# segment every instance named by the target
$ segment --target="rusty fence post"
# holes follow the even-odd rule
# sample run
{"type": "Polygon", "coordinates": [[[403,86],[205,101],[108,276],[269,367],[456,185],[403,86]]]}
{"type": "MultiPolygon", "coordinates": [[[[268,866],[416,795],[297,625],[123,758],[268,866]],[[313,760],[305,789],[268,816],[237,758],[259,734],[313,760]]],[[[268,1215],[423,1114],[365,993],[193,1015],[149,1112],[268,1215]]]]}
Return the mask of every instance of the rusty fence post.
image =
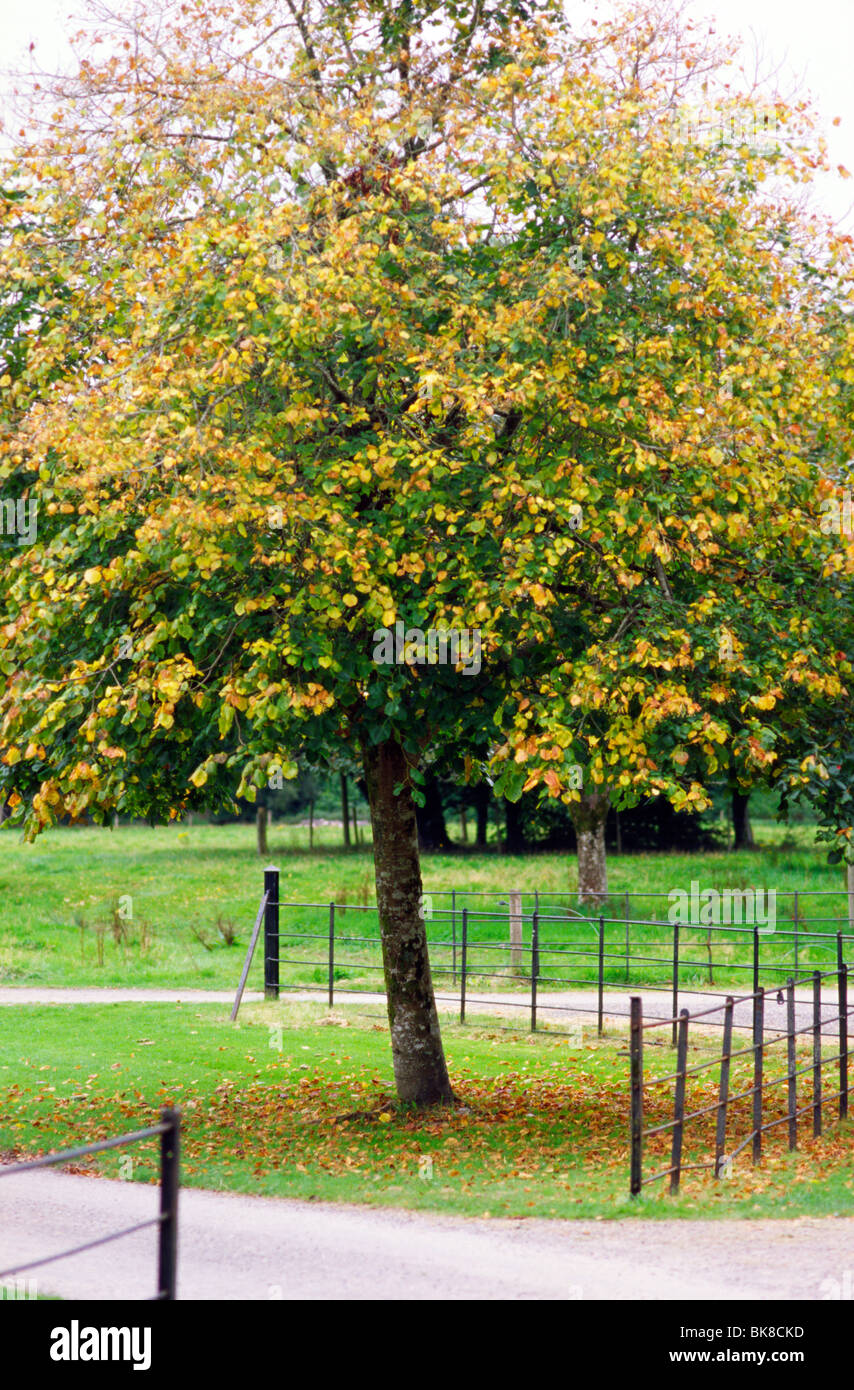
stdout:
{"type": "Polygon", "coordinates": [[[534,912],[532,916],[531,959],[531,1021],[530,1026],[532,1032],[536,1031],[537,1021],[537,984],[539,972],[539,934],[538,913],[534,912]]]}
{"type": "Polygon", "coordinates": [[[822,1054],[821,1031],[821,974],[816,970],[813,974],[813,1131],[814,1137],[820,1137],[822,1132],[822,1054]]]}
{"type": "Polygon", "coordinates": [[[753,1037],[754,1059],[753,1104],[753,1137],[752,1152],[754,1165],[761,1160],[762,1140],[763,1065],[764,1061],[764,991],[761,987],[754,997],[754,1016],[753,1037]]]}
{"type": "Polygon", "coordinates": [[[460,1007],[460,1023],[465,1024],[466,994],[467,956],[468,922],[468,909],[463,907],[462,914],[461,966],[460,977],[461,986],[460,1007]]]}
{"type": "Polygon", "coordinates": [[[631,1116],[631,1166],[630,1191],[632,1196],[636,1196],[640,1193],[642,1185],[642,1136],[643,1114],[643,1029],[642,998],[633,995],[630,1002],[631,1116]]]}
{"type": "Polygon", "coordinates": [[[673,943],[672,978],[672,1015],[671,1044],[675,1047],[677,1043],[677,1029],[679,970],[679,921],[674,922],[673,943]]]}
{"type": "Polygon", "coordinates": [[[333,1007],[334,993],[334,945],[335,923],[335,902],[329,904],[328,962],[328,1005],[331,1011],[333,1007]]]}
{"type": "Polygon", "coordinates": [[[848,991],[847,984],[848,968],[844,961],[840,967],[838,974],[839,1046],[839,1117],[846,1118],[848,1111],[848,991]]]}
{"type": "Polygon", "coordinates": [[[598,984],[597,1013],[598,1035],[601,1036],[603,1031],[603,1016],[604,966],[605,924],[605,918],[600,916],[599,925],[598,956],[598,984]]]}
{"type": "Polygon", "coordinates": [[[676,1080],[674,1102],[674,1123],[672,1140],[670,1186],[671,1196],[678,1193],[680,1181],[683,1140],[689,1020],[688,1009],[680,1011],[677,1048],[676,1080]]]}
{"type": "Polygon", "coordinates": [[[719,1180],[723,1175],[723,1166],[725,1158],[726,1129],[732,1043],[734,1001],[733,996],[728,996],[725,1005],[724,1028],[722,1048],[718,1107],[716,1127],[715,1176],[719,1180]]]}
{"type": "Polygon", "coordinates": [[[787,1084],[788,1140],[789,1151],[797,1150],[797,1072],[795,987],[794,980],[791,976],[787,983],[787,1084]]]}

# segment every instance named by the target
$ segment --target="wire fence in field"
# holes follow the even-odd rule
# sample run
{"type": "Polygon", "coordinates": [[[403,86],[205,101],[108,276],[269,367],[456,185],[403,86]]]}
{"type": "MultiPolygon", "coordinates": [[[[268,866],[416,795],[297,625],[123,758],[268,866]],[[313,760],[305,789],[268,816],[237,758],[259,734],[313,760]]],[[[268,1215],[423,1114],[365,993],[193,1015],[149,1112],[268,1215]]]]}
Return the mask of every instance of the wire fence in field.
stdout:
{"type": "MultiPolygon", "coordinates": [[[[779,988],[792,975],[839,967],[851,952],[854,933],[840,928],[848,919],[827,914],[806,919],[798,893],[793,895],[793,914],[769,923],[742,894],[735,906],[757,920],[700,924],[629,916],[629,895],[622,895],[624,915],[592,914],[569,905],[570,894],[509,892],[505,894],[451,890],[424,895],[423,909],[437,1002],[457,1006],[461,1022],[491,1010],[534,1030],[546,1023],[552,1028],[583,1013],[594,1015],[601,1033],[606,1015],[629,1016],[629,989],[639,987],[662,994],[662,1018],[671,1022],[672,1042],[676,1045],[680,996],[719,996],[726,987],[755,992],[763,985],[779,988]]],[[[265,872],[264,890],[232,1015],[236,1014],[263,925],[264,996],[277,999],[281,990],[323,993],[332,1008],[336,997],[383,994],[384,980],[378,908],[365,904],[286,902],[280,900],[278,870],[265,872]]]]}
{"type": "MultiPolygon", "coordinates": [[[[644,1021],[642,997],[631,998],[630,1053],[631,1118],[630,1194],[637,1196],[645,1186],[669,1178],[670,1194],[678,1193],[682,1175],[689,1170],[709,1171],[718,1179],[732,1176],[733,1163],[748,1148],[754,1164],[761,1160],[765,1136],[784,1129],[789,1151],[798,1148],[800,1123],[806,1119],[814,1139],[822,1135],[824,1108],[835,1104],[840,1120],[848,1115],[849,1008],[847,964],[835,970],[787,980],[785,987],[785,1027],[767,1028],[766,993],[762,988],[739,1000],[729,995],[725,1001],[692,1013],[684,1008],[676,1019],[644,1021]],[[645,1067],[650,1055],[648,1033],[673,1022],[678,1030],[675,1068],[646,1080],[645,1067]],[[689,1033],[716,1021],[723,1025],[720,1054],[689,1064],[689,1033]],[[749,1043],[734,1037],[736,1005],[747,1006],[753,1018],[749,1043]],[[812,1008],[799,1007],[796,986],[810,986],[812,1008]],[[834,1037],[829,1054],[823,1047],[823,1034],[834,1037]],[[653,1160],[653,1171],[644,1175],[644,1157],[653,1160]],[[828,988],[835,1001],[829,1008],[823,999],[828,988]]],[[[694,1047],[702,1053],[709,1043],[706,1033],[694,1047]]]]}

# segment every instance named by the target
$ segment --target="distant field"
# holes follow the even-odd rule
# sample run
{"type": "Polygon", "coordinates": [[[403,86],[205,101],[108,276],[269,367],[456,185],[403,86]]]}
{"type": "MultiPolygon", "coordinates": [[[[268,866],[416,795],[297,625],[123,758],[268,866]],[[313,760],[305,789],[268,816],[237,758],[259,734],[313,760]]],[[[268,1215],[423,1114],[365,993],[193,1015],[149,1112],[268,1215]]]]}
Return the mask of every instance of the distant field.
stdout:
{"type": "MultiPolygon", "coordinates": [[[[37,986],[114,985],[234,988],[262,890],[263,865],[257,854],[252,825],[56,829],[27,846],[15,832],[0,831],[0,984],[37,986]]],[[[621,919],[626,913],[625,891],[645,895],[629,901],[630,917],[667,918],[667,893],[697,881],[703,887],[777,889],[779,930],[788,928],[794,902],[783,893],[834,890],[833,898],[800,897],[800,915],[842,919],[846,912],[842,870],[828,866],[810,828],[759,824],[754,827],[762,849],[742,853],[627,855],[610,859],[608,916],[621,919]]],[[[495,917],[470,921],[470,970],[484,977],[494,971],[503,989],[513,982],[508,953],[487,950],[486,942],[507,942],[507,892],[521,890],[525,914],[532,912],[536,889],[544,916],[579,911],[572,895],[576,883],[574,858],[560,853],[513,857],[463,852],[425,855],[422,864],[436,971],[452,966],[451,936],[453,927],[459,953],[462,907],[490,906],[495,917]],[[504,895],[500,900],[475,897],[477,893],[504,895]],[[450,913],[452,888],[457,892],[453,919],[450,913]]],[[[375,900],[370,846],[344,852],[336,826],[318,827],[309,852],[307,827],[276,824],[270,832],[270,859],[280,867],[282,901],[370,905],[375,900]]],[[[282,927],[317,939],[283,943],[282,982],[295,985],[325,981],[327,911],[284,910],[282,927]]],[[[339,935],[366,939],[336,946],[336,973],[342,988],[378,986],[375,914],[347,910],[337,921],[339,935]]],[[[595,968],[595,933],[584,921],[541,922],[542,945],[581,943],[583,954],[563,960],[559,974],[590,980],[595,968]]],[[[670,927],[630,929],[630,952],[651,955],[669,951],[670,927]]],[[[617,923],[606,927],[608,982],[624,981],[625,928],[617,923]]],[[[685,960],[697,959],[695,975],[687,968],[685,983],[708,978],[707,934],[701,930],[685,936],[685,960]]],[[[832,950],[801,953],[800,966],[830,966],[832,950]]],[[[776,950],[791,965],[791,941],[763,939],[763,953],[776,950]]],[[[547,976],[559,960],[544,953],[540,967],[547,976]]],[[[254,965],[250,986],[261,983],[260,958],[254,965]]],[[[652,979],[667,971],[648,963],[652,979]]],[[[822,929],[835,932],[837,922],[829,919],[822,929]]]]}

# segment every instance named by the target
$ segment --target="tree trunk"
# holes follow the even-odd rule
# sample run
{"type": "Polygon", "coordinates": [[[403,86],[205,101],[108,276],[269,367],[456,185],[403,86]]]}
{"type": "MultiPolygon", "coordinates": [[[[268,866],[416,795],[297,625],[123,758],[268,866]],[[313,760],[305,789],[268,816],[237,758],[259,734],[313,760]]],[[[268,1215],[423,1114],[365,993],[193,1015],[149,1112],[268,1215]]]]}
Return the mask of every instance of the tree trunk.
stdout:
{"type": "Polygon", "coordinates": [[[258,855],[266,859],[268,856],[267,825],[267,807],[262,804],[257,806],[256,817],[257,841],[258,855]]]}
{"type": "Polygon", "coordinates": [[[485,849],[487,844],[488,818],[491,789],[487,783],[483,782],[475,788],[476,833],[475,848],[480,849],[485,849]]]}
{"type": "Polygon", "coordinates": [[[341,772],[340,777],[343,836],[344,848],[350,848],[350,837],[349,812],[348,790],[346,773],[341,772]]]}
{"type": "Polygon", "coordinates": [[[607,892],[607,868],[605,838],[605,829],[609,804],[609,794],[607,790],[582,793],[580,801],[571,803],[569,808],[577,838],[578,884],[578,902],[602,903],[607,892]]]}
{"type": "Polygon", "coordinates": [[[404,752],[398,743],[390,741],[363,747],[363,760],[372,822],[376,891],[396,1088],[400,1100],[424,1106],[453,1100],[439,1027],[428,955],[425,923],[421,915],[422,891],[415,810],[404,752]],[[397,797],[393,792],[398,783],[402,787],[397,797]]]}
{"type": "Polygon", "coordinates": [[[314,806],[313,798],[309,803],[309,847],[311,851],[313,848],[313,828],[314,806]]]}
{"type": "Polygon", "coordinates": [[[460,806],[460,830],[462,843],[467,844],[468,842],[467,819],[466,806],[460,806]]]}
{"type": "Polygon", "coordinates": [[[734,834],[734,850],[754,847],[754,840],[748,812],[749,794],[733,790],[732,799],[732,811],[734,834]]]}

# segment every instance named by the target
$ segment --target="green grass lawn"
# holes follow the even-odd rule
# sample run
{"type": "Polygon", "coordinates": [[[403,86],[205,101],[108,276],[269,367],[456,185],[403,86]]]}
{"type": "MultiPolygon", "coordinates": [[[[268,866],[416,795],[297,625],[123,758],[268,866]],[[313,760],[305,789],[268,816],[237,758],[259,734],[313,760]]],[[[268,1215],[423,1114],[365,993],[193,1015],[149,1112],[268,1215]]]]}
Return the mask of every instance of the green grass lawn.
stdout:
{"type": "MultiPolygon", "coordinates": [[[[161,1104],[178,1104],[183,1109],[183,1181],[186,1185],[296,1198],[394,1205],[456,1214],[593,1218],[828,1215],[854,1213],[851,1122],[841,1124],[827,1111],[823,1139],[803,1138],[801,1153],[785,1153],[782,1127],[767,1138],[766,1158],[755,1170],[744,1153],[727,1181],[688,1172],[680,1196],[670,1199],[660,1182],[635,1201],[628,1197],[628,1062],[624,1032],[584,1037],[580,1045],[555,1036],[506,1033],[487,1023],[469,1029],[445,1023],[443,1030],[458,1106],[421,1113],[395,1107],[387,1028],[381,1009],[345,1009],[326,1016],[319,1005],[287,1002],[248,1005],[235,1026],[217,1005],[28,1006],[0,1009],[0,1153],[17,1157],[92,1141],[150,1123],[161,1104]]],[[[97,1156],[74,1169],[143,1181],[156,1178],[156,1143],[97,1156]]],[[[685,1163],[708,1157],[713,1119],[686,1132],[685,1163]]],[[[644,1171],[667,1166],[665,1140],[649,1143],[644,1171]]],[[[689,1103],[703,1104],[713,1083],[708,1073],[689,1094],[689,1103]]],[[[692,1048],[692,1063],[721,1046],[718,1038],[692,1048]]],[[[648,1112],[649,1125],[667,1117],[664,1095],[648,1112]]],[[[672,1050],[662,1046],[659,1070],[671,1070],[672,1050]]]]}
{"type": "MultiPolygon", "coordinates": [[[[55,829],[28,846],[14,832],[0,831],[0,984],[42,986],[114,985],[235,988],[262,889],[262,864],[256,853],[252,825],[55,829]],[[129,921],[117,914],[121,905],[133,911],[129,921]]],[[[555,895],[571,893],[576,883],[574,858],[561,854],[538,854],[522,858],[464,852],[423,856],[425,891],[432,896],[433,916],[427,920],[438,984],[453,964],[450,941],[455,934],[459,959],[462,907],[490,907],[496,915],[469,920],[470,967],[479,988],[492,981],[504,988],[513,983],[507,951],[507,891],[522,891],[528,941],[535,889],[540,895],[543,976],[585,981],[596,975],[596,935],[588,924],[563,916],[578,905],[555,895]],[[548,955],[549,945],[576,948],[573,956],[548,955]],[[455,917],[450,914],[450,889],[457,890],[455,917]]],[[[702,886],[775,888],[780,896],[796,888],[801,893],[800,914],[840,918],[846,910],[841,869],[829,867],[809,827],[757,826],[762,851],[697,855],[668,854],[610,858],[608,915],[621,920],[626,911],[625,892],[641,895],[629,901],[630,916],[666,918],[668,892],[697,880],[702,886]],[[808,890],[835,890],[833,898],[804,898],[808,890]]],[[[370,847],[344,853],[335,827],[317,828],[314,851],[308,851],[308,829],[277,824],[271,831],[270,856],[280,866],[282,901],[350,904],[337,921],[337,977],[342,988],[377,988],[379,957],[375,914],[354,909],[374,902],[370,847]]],[[[283,943],[282,983],[302,986],[325,983],[327,912],[294,907],[282,913],[282,928],[298,936],[283,943]]],[[[683,984],[709,983],[708,946],[702,931],[685,935],[683,984]]],[[[744,985],[747,976],[728,967],[749,957],[749,943],[735,934],[715,949],[721,964],[711,982],[744,985]]],[[[606,926],[608,984],[625,984],[625,928],[619,920],[606,926]]],[[[630,928],[631,953],[670,955],[671,930],[664,926],[630,928]]],[[[833,944],[801,951],[800,967],[830,967],[833,944]]],[[[793,969],[791,941],[763,940],[763,953],[793,969]]],[[[643,978],[651,983],[669,978],[668,967],[646,962],[643,978]]],[[[779,896],[778,923],[788,927],[793,900],[779,896]]],[[[261,984],[260,951],[250,978],[250,988],[261,984]]],[[[820,927],[835,931],[835,920],[820,927]]]]}

